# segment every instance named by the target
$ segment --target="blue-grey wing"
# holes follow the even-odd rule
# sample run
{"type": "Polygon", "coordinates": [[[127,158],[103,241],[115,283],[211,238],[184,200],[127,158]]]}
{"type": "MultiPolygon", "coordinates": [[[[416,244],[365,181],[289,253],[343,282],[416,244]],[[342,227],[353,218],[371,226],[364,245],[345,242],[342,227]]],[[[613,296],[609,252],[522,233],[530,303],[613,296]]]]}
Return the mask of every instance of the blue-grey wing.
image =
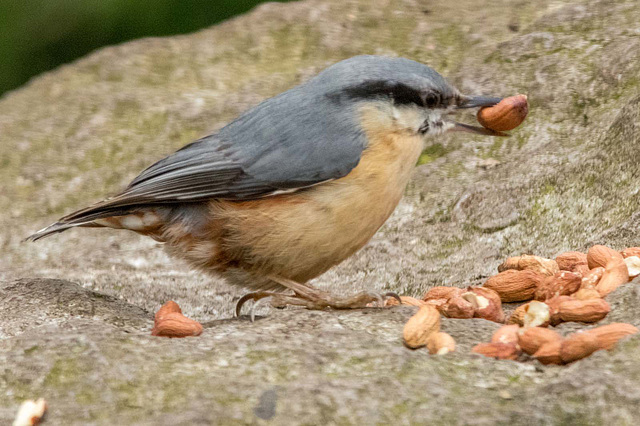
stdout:
{"type": "Polygon", "coordinates": [[[340,102],[321,96],[311,96],[297,88],[262,103],[215,134],[192,143],[146,169],[120,194],[108,201],[111,206],[117,206],[196,201],[213,198],[242,200],[260,198],[281,190],[289,190],[306,187],[345,176],[357,165],[366,143],[353,112],[334,104],[340,102]]]}

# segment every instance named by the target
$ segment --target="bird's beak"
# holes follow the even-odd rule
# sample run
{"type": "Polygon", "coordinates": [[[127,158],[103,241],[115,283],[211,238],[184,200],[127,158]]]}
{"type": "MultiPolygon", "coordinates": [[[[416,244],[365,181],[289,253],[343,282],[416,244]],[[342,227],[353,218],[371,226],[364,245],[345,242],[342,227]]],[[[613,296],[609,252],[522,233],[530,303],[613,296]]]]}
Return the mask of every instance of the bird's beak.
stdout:
{"type": "MultiPolygon", "coordinates": [[[[466,109],[470,108],[494,106],[502,100],[503,98],[482,96],[461,96],[455,108],[458,109],[466,109]]],[[[491,136],[508,136],[508,134],[478,126],[473,126],[457,122],[453,122],[454,126],[449,129],[449,131],[460,131],[491,136]]]]}
{"type": "Polygon", "coordinates": [[[477,96],[461,96],[456,106],[457,109],[461,109],[481,107],[493,106],[500,102],[502,98],[495,97],[477,96]]]}

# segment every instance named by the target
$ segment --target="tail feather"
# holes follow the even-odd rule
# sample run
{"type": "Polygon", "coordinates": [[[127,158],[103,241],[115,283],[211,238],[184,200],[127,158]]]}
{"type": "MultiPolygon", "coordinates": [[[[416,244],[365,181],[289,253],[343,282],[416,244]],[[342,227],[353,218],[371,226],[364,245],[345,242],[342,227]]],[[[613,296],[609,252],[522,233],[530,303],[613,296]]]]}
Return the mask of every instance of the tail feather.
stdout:
{"type": "Polygon", "coordinates": [[[62,218],[58,221],[42,229],[27,237],[24,241],[35,241],[64,231],[74,227],[98,227],[103,226],[93,222],[96,220],[106,218],[126,215],[141,207],[137,206],[114,208],[107,208],[101,203],[95,206],[83,209],[66,216],[62,218]]]}
{"type": "Polygon", "coordinates": [[[27,237],[24,241],[36,241],[43,238],[62,232],[73,227],[82,226],[88,224],[74,224],[62,222],[56,222],[46,227],[27,237]]]}

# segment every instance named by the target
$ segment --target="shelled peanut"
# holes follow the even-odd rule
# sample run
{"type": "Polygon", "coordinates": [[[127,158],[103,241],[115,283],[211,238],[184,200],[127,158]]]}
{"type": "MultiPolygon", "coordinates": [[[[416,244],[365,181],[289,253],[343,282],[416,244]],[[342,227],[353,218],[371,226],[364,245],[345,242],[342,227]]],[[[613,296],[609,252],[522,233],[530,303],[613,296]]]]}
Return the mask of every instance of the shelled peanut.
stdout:
{"type": "Polygon", "coordinates": [[[584,331],[576,332],[564,338],[558,333],[550,329],[539,327],[522,328],[512,325],[503,326],[495,332],[491,342],[478,344],[471,351],[491,358],[517,360],[521,353],[526,353],[544,364],[567,364],[586,357],[599,350],[609,350],[616,346],[618,341],[628,336],[638,333],[638,329],[630,324],[622,323],[615,323],[584,331]]]}
{"type": "MultiPolygon", "coordinates": [[[[488,278],[482,286],[462,288],[441,286],[430,289],[420,301],[413,300],[407,304],[430,305],[446,317],[463,319],[482,318],[497,322],[508,323],[496,332],[490,342],[480,343],[473,348],[473,352],[494,358],[517,360],[524,353],[546,364],[567,364],[583,358],[599,350],[612,348],[621,338],[638,332],[637,328],[630,324],[616,323],[573,334],[563,338],[551,328],[563,322],[597,323],[607,316],[612,309],[604,297],[640,274],[640,247],[628,248],[619,252],[602,245],[592,247],[585,253],[575,251],[562,253],[552,259],[529,255],[510,257],[498,267],[498,274],[488,278]],[[509,318],[505,318],[501,302],[526,302],[515,309],[509,318]]],[[[431,341],[437,342],[436,336],[443,334],[439,330],[431,335],[431,341]]],[[[429,349],[432,354],[437,352],[433,342],[429,349]]],[[[452,338],[446,334],[445,341],[452,338]]]]}
{"type": "Polygon", "coordinates": [[[623,323],[615,323],[574,333],[561,340],[560,342],[554,341],[543,344],[539,348],[532,356],[544,364],[567,364],[584,358],[599,350],[609,350],[615,347],[619,340],[631,335],[638,333],[638,329],[634,325],[623,323]]]}
{"type": "Polygon", "coordinates": [[[497,131],[506,131],[511,130],[519,126],[524,120],[528,113],[528,107],[527,96],[523,94],[513,96],[502,99],[498,104],[490,107],[484,107],[479,110],[477,114],[477,120],[483,127],[497,131]]]}
{"type": "Polygon", "coordinates": [[[481,318],[496,322],[503,322],[505,317],[502,307],[500,296],[494,291],[490,289],[479,287],[468,287],[465,289],[454,287],[440,287],[431,288],[425,295],[423,299],[424,303],[431,305],[437,308],[440,313],[449,318],[467,319],[474,318],[481,318]]]}
{"type": "Polygon", "coordinates": [[[406,323],[403,330],[403,339],[406,346],[412,349],[415,349],[426,345],[429,338],[433,333],[438,333],[440,330],[440,314],[437,309],[429,305],[423,305],[418,310],[406,323]]]}
{"type": "Polygon", "coordinates": [[[201,334],[203,330],[202,324],[183,315],[181,309],[178,304],[172,301],[168,301],[159,309],[155,316],[154,326],[151,333],[154,336],[174,338],[179,338],[193,336],[197,336],[201,334]]]}
{"type": "Polygon", "coordinates": [[[437,332],[431,334],[427,340],[426,345],[428,350],[430,354],[440,355],[444,355],[450,352],[454,352],[456,346],[455,341],[452,336],[446,333],[442,332],[437,332]]]}

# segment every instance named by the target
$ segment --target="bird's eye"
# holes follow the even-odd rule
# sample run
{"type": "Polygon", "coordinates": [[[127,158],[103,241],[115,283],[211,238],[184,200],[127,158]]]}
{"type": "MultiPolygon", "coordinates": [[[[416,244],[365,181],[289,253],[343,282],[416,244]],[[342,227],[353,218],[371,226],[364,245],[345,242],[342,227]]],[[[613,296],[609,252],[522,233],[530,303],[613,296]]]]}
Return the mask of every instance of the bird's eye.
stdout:
{"type": "Polygon", "coordinates": [[[427,108],[434,108],[438,106],[440,102],[440,99],[438,95],[434,93],[428,93],[425,98],[424,103],[427,108]]]}

